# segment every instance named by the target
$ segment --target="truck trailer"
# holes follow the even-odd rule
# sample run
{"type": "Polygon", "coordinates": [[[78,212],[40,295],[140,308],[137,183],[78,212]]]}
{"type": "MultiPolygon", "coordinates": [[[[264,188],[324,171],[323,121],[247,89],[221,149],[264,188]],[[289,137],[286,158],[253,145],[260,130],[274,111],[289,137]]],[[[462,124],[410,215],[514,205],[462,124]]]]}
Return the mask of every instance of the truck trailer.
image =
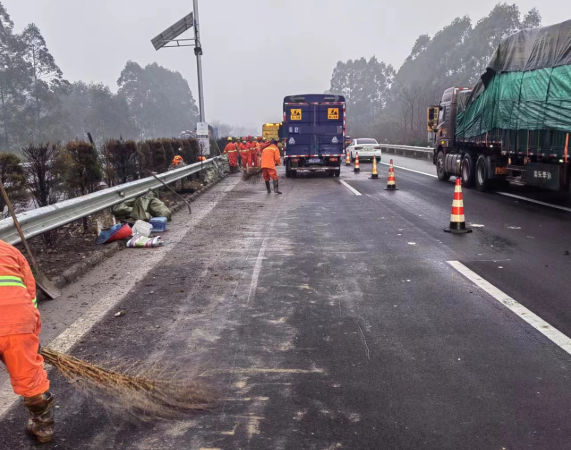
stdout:
{"type": "Polygon", "coordinates": [[[461,177],[463,185],[485,191],[507,182],[559,191],[570,191],[571,165],[569,161],[569,134],[571,130],[571,20],[556,25],[520,31],[506,38],[499,46],[475,87],[452,87],[444,91],[440,105],[428,108],[428,130],[434,145],[433,161],[439,179],[445,181],[452,176],[461,177]]]}
{"type": "Polygon", "coordinates": [[[345,133],[345,99],[342,95],[320,94],[308,94],[306,95],[292,95],[285,97],[283,105],[283,124],[281,130],[281,137],[285,147],[284,152],[284,162],[287,177],[296,176],[299,171],[326,171],[331,176],[339,176],[343,152],[345,133]]]}

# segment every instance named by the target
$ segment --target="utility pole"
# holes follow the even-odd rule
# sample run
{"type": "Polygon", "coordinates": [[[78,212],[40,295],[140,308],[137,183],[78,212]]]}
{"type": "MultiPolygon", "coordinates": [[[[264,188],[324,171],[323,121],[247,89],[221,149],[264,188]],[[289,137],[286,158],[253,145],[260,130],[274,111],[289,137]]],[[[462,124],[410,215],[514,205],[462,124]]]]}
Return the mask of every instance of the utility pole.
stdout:
{"type": "Polygon", "coordinates": [[[205,122],[204,100],[203,91],[202,65],[201,61],[202,51],[202,47],[200,39],[199,19],[198,0],[193,0],[194,23],[195,45],[194,53],[195,53],[197,61],[198,84],[199,96],[199,102],[200,122],[205,122]]]}

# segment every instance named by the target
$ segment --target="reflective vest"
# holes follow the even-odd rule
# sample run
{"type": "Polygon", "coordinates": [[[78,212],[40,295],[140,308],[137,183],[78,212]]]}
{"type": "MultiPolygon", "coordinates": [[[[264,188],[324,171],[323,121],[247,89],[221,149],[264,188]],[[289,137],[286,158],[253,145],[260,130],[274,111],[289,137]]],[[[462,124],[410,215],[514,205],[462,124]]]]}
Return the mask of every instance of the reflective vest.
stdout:
{"type": "Polygon", "coordinates": [[[33,333],[39,334],[41,326],[39,311],[37,310],[36,289],[36,284],[29,266],[23,255],[14,247],[0,240],[0,336],[33,333]]]}

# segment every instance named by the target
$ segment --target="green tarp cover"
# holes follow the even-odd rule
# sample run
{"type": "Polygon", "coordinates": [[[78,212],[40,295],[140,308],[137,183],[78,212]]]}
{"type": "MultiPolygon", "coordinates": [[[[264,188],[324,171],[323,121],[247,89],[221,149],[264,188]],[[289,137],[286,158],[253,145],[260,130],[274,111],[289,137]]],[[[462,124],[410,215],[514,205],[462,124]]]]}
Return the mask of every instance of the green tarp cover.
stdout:
{"type": "Polygon", "coordinates": [[[148,221],[153,217],[166,217],[169,222],[172,218],[172,214],[168,207],[151,191],[144,195],[136,199],[129,199],[119,204],[112,208],[112,212],[117,219],[128,219],[148,221]]]}
{"type": "Polygon", "coordinates": [[[514,34],[502,42],[489,62],[487,69],[474,89],[464,111],[459,111],[456,123],[456,133],[458,137],[470,138],[483,135],[495,129],[520,130],[553,130],[571,132],[571,20],[556,25],[535,29],[524,30],[514,34]]]}

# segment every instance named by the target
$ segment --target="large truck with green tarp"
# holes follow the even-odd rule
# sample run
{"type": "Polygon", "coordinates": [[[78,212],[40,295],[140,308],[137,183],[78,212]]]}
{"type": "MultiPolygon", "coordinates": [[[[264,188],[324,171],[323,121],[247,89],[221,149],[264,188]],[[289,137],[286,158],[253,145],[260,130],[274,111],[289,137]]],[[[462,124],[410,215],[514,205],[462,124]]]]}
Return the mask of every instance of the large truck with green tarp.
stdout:
{"type": "Polygon", "coordinates": [[[500,44],[475,88],[453,87],[446,90],[439,105],[428,108],[428,130],[434,144],[433,160],[440,180],[446,181],[452,176],[461,177],[463,185],[485,191],[502,182],[536,186],[552,190],[569,191],[571,176],[571,164],[569,160],[569,134],[571,130],[571,20],[552,26],[522,30],[508,37],[500,44]]]}

